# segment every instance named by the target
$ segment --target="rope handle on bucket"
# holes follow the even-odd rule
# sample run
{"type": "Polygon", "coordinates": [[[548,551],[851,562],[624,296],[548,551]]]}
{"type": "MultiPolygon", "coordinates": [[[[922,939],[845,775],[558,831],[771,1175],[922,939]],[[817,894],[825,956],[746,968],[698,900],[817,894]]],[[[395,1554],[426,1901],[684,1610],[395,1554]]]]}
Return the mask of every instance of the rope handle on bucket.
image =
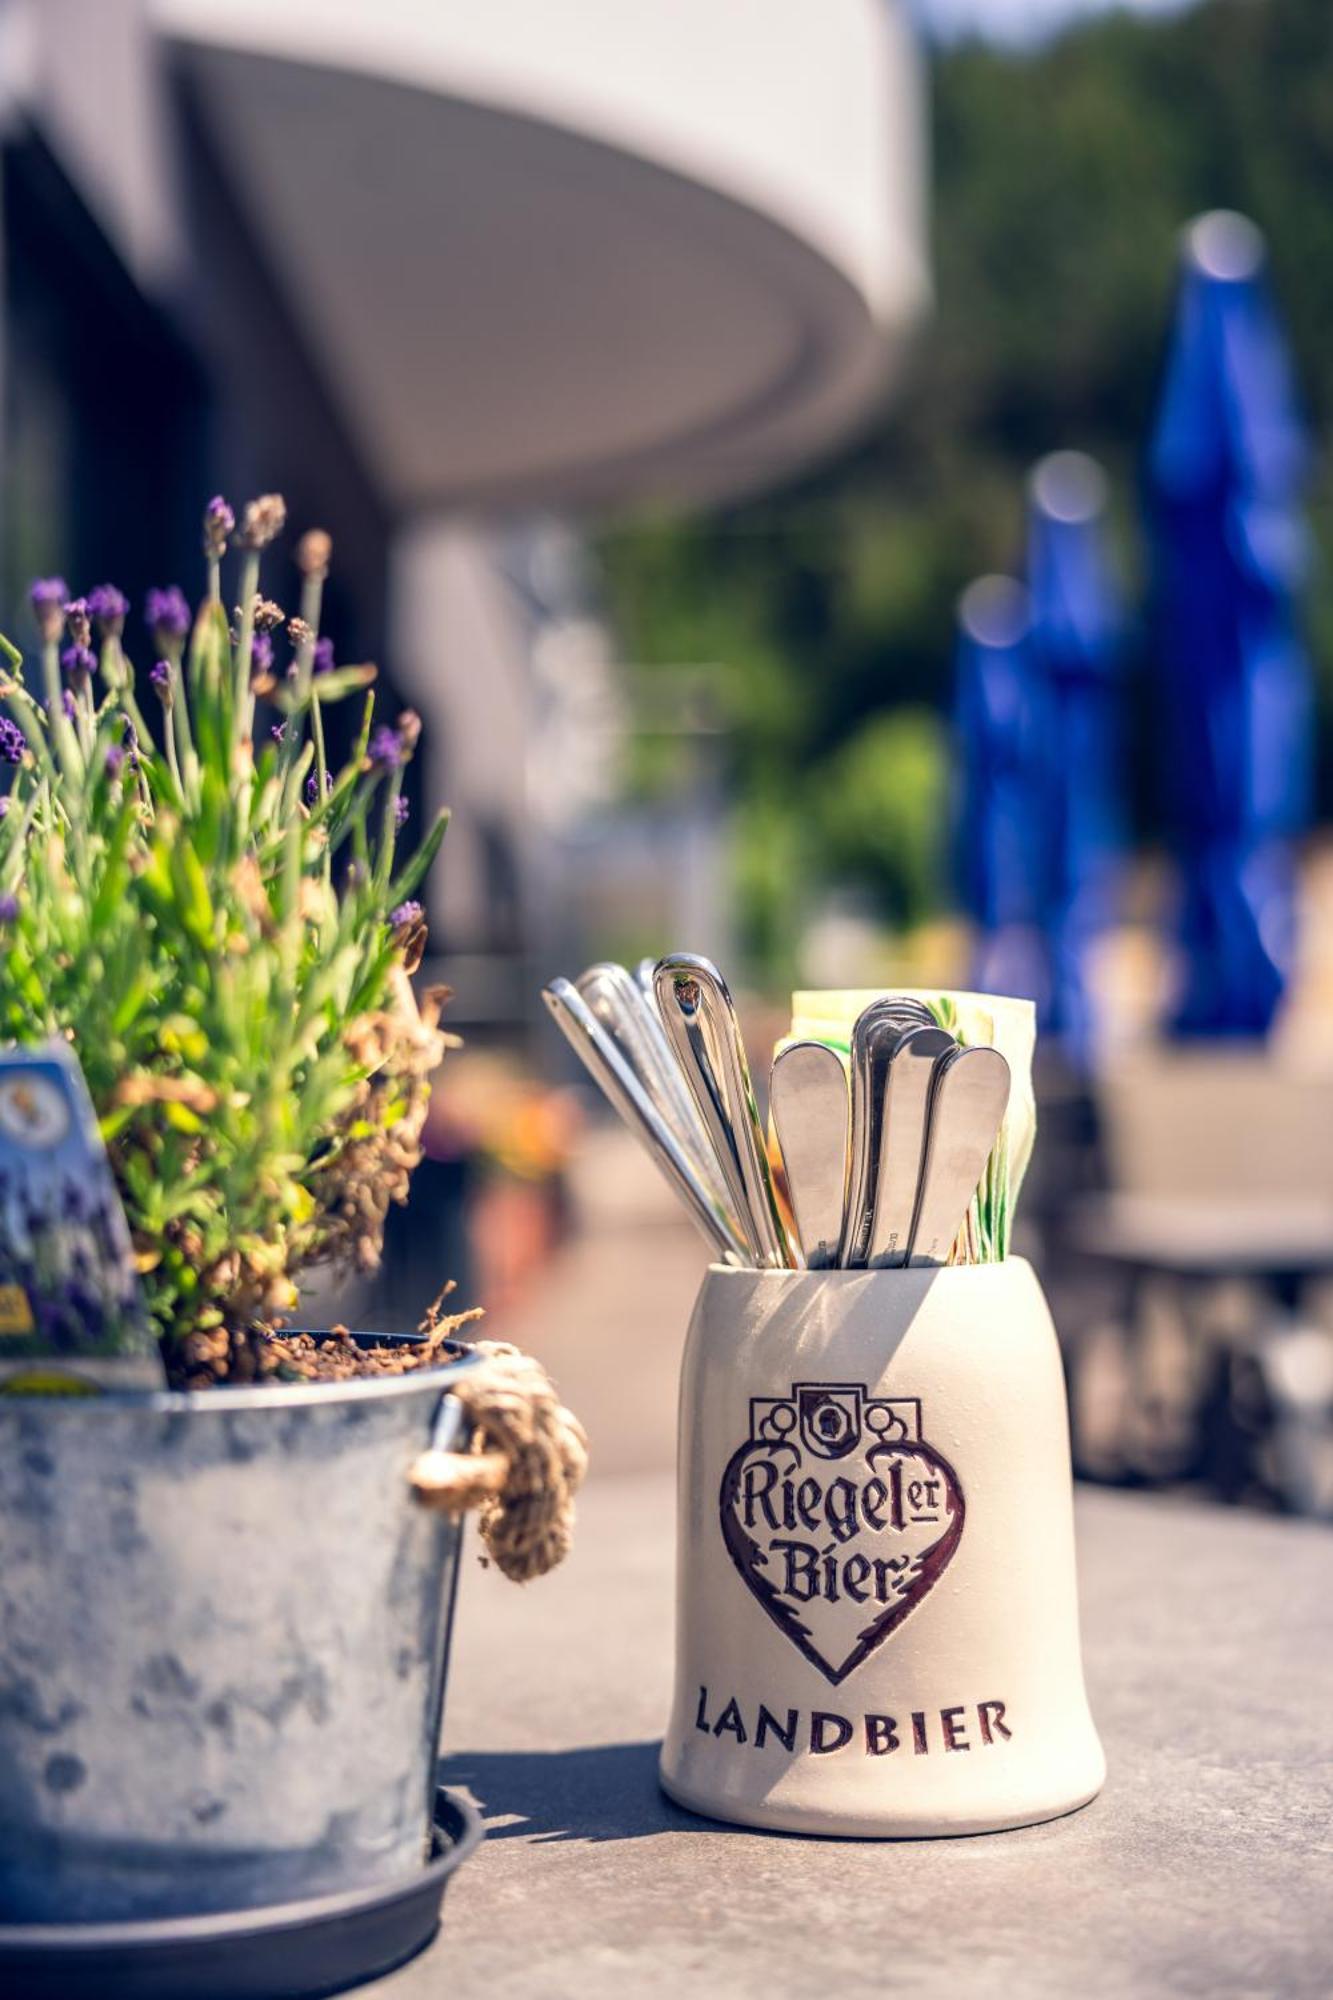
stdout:
{"type": "Polygon", "coordinates": [[[572,1541],[575,1494],[585,1475],[588,1460],[586,1435],[577,1418],[562,1403],[540,1363],[505,1343],[477,1342],[474,1350],[483,1361],[461,1373],[449,1390],[471,1424],[472,1442],[468,1451],[448,1451],[430,1446],[417,1457],[408,1474],[412,1488],[423,1505],[456,1518],[474,1509],[486,1551],[507,1578],[521,1582],[546,1573],[562,1560],[572,1541]]]}

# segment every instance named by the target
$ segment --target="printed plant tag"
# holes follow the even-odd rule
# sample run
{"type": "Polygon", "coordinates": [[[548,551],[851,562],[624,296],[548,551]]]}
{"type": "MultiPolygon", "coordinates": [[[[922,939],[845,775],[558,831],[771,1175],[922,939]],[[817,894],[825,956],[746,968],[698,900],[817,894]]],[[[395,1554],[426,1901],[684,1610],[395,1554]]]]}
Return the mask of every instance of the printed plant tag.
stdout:
{"type": "Polygon", "coordinates": [[[751,1399],[751,1436],[735,1451],[724,1472],[720,1498],[722,1532],[729,1552],[743,1579],[773,1621],[831,1684],[838,1685],[892,1634],[934,1586],[958,1548],[964,1524],[964,1497],[953,1467],[922,1438],[919,1400],[871,1398],[863,1384],[794,1383],[786,1397],[751,1399]]]}
{"type": "Polygon", "coordinates": [[[161,1364],[137,1277],[129,1231],[80,1067],[68,1044],[56,1040],[46,1046],[0,1050],[0,1392],[75,1393],[111,1386],[162,1386],[161,1364]]]}

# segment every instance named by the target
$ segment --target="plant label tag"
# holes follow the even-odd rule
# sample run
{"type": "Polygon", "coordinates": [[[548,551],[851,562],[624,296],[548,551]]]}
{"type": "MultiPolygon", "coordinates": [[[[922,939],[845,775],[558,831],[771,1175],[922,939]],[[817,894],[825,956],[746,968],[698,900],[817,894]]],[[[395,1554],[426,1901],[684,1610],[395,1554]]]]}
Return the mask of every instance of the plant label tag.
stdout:
{"type": "Polygon", "coordinates": [[[56,1041],[44,1045],[0,1050],[0,1393],[93,1393],[112,1387],[162,1387],[163,1377],[154,1334],[143,1300],[128,1227],[80,1065],[67,1043],[56,1041]]]}

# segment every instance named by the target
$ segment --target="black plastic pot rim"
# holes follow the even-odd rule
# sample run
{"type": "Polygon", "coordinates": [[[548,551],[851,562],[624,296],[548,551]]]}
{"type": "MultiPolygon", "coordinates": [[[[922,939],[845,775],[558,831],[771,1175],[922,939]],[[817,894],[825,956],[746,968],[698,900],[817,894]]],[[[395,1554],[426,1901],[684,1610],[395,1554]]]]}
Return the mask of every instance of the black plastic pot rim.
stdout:
{"type": "MultiPolygon", "coordinates": [[[[251,1944],[270,1945],[285,1933],[312,1933],[331,1923],[354,1926],[361,1917],[372,1920],[395,1908],[434,1894],[431,1923],[450,1876],[473,1854],[485,1832],[479,1811],[467,1798],[441,1787],[434,1802],[434,1847],[415,1876],[298,1901],[197,1915],[70,1923],[0,1924],[0,1974],[29,1957],[39,1967],[44,1959],[59,1961],[70,1971],[94,1973],[104,1954],[113,1953],[162,1962],[177,1952],[222,1951],[251,1944]]],[[[390,1962],[361,1966],[354,1929],[347,1932],[348,1984],[392,1970],[390,1962]]],[[[201,1980],[184,1978],[181,1989],[202,1997],[209,1989],[206,1976],[201,1980]]],[[[427,1931],[407,1941],[409,1957],[427,1942],[427,1931]]],[[[331,1990],[321,1982],[318,1991],[331,1990]]]]}

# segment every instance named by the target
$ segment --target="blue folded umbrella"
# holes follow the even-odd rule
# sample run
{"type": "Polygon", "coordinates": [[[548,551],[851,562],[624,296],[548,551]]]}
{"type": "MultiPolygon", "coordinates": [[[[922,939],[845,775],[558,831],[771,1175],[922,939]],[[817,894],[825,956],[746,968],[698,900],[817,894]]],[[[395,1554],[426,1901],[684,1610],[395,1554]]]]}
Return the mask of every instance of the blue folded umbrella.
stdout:
{"type": "Polygon", "coordinates": [[[1044,1008],[1049,990],[1049,965],[1042,932],[1049,882],[1049,716],[1046,692],[1032,652],[1028,592],[1011,578],[986,576],[969,587],[959,604],[955,721],[959,769],[958,876],[965,909],[976,927],[976,955],[971,976],[977,988],[1033,998],[1044,1008]]]}
{"type": "Polygon", "coordinates": [[[1289,841],[1309,820],[1312,767],[1312,699],[1308,661],[1296,626],[1296,604],[1308,552],[1300,501],[1309,456],[1287,352],[1267,283],[1262,238],[1244,218],[1219,211],[1198,219],[1186,233],[1178,301],[1147,470],[1156,554],[1158,695],[1167,817],[1184,884],[1178,928],[1184,981],[1173,1025],[1183,1035],[1242,1036],[1265,1034],[1283,995],[1294,932],[1294,870],[1289,841]]]}
{"type": "Polygon", "coordinates": [[[1031,649],[1045,683],[1049,717],[1047,824],[1049,880],[1044,918],[1052,966],[1045,1028],[1059,1035],[1072,1058],[1082,1065],[1090,1054],[1096,1033],[1087,975],[1090,949],[1112,919],[1124,838],[1120,667],[1124,615],[1102,537],[1106,482],[1096,462],[1078,452],[1058,452],[1039,462],[1029,487],[1028,578],[1032,607],[1031,649]]]}

